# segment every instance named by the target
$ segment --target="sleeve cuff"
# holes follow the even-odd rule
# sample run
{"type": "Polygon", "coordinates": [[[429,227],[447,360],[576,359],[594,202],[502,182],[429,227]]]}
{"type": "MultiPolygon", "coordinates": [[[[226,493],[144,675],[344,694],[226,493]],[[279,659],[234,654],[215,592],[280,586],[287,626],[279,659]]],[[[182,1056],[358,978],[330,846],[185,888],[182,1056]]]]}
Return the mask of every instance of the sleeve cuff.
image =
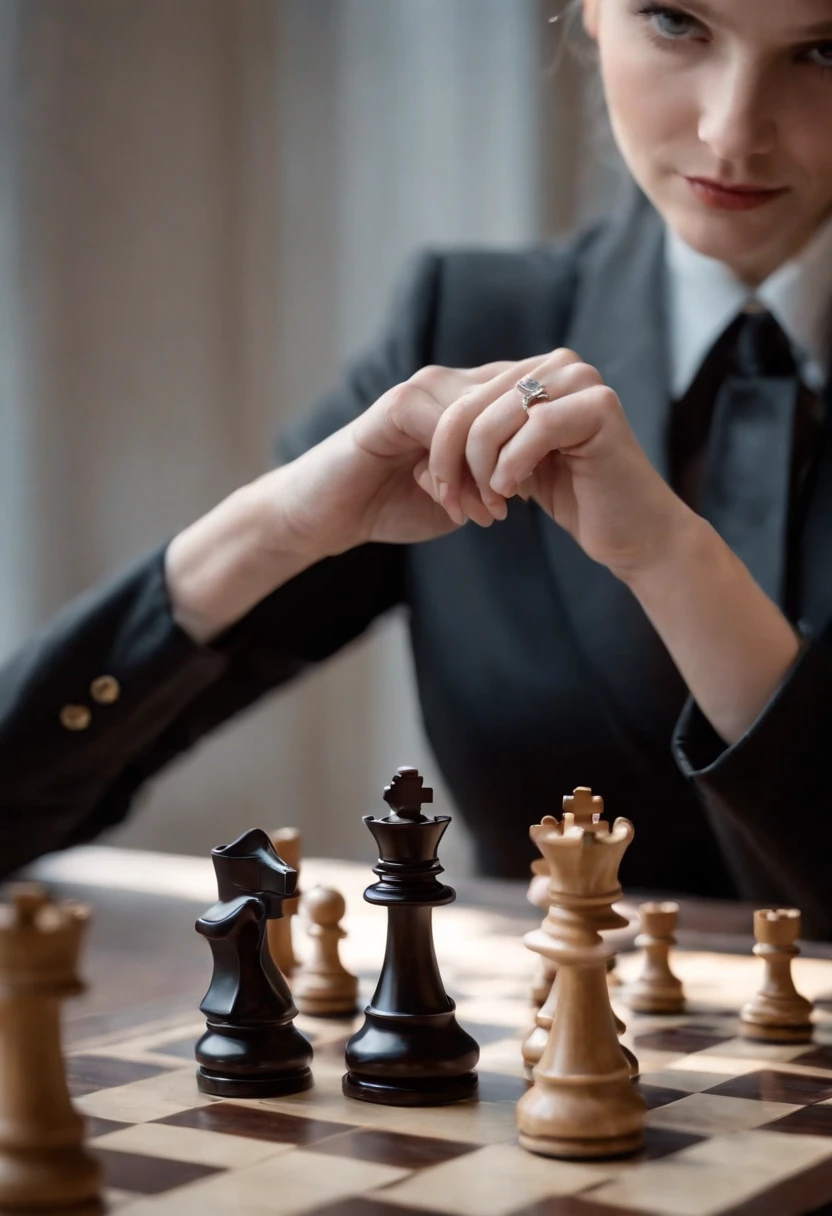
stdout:
{"type": "Polygon", "coordinates": [[[804,644],[792,667],[758,718],[736,743],[728,745],[714,729],[692,698],[688,699],[675,728],[672,744],[675,759],[684,774],[728,798],[731,790],[747,791],[749,787],[766,789],[770,798],[772,784],[784,771],[783,756],[789,756],[788,770],[804,762],[816,765],[819,746],[827,735],[832,707],[832,660],[825,648],[811,638],[804,637],[804,644]]]}
{"type": "Polygon", "coordinates": [[[195,642],[173,619],[165,575],[165,544],[129,567],[114,580],[73,602],[19,652],[3,670],[0,682],[0,752],[5,770],[4,789],[14,770],[24,779],[39,768],[38,758],[48,754],[52,765],[68,777],[77,762],[89,768],[89,746],[107,742],[109,753],[116,735],[122,740],[117,753],[140,751],[191,698],[218,678],[229,661],[224,654],[195,642]]]}

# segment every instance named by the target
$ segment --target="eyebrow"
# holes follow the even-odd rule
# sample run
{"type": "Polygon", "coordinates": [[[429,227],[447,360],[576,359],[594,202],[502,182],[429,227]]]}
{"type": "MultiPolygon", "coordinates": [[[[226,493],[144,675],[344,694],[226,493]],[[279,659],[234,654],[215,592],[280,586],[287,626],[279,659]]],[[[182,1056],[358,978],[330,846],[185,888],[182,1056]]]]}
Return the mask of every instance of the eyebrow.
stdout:
{"type": "MultiPolygon", "coordinates": [[[[816,39],[832,38],[832,18],[793,30],[793,36],[796,41],[816,39]]],[[[681,7],[695,15],[710,20],[718,20],[720,15],[704,0],[678,0],[681,7]]]]}

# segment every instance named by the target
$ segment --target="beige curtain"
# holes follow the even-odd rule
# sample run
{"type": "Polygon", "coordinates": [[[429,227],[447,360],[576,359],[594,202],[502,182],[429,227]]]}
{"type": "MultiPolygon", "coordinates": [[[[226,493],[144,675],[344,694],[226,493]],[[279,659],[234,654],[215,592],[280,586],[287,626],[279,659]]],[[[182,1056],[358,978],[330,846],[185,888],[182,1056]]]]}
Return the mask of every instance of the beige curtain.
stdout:
{"type": "MultiPolygon", "coordinates": [[[[551,5],[538,0],[162,0],[4,0],[0,13],[3,310],[0,337],[2,492],[0,642],[7,650],[68,599],[175,532],[231,489],[268,466],[274,430],[334,380],[344,355],[373,334],[399,264],[412,247],[431,242],[523,243],[567,228],[575,216],[602,209],[609,176],[585,133],[591,105],[578,70],[566,59],[552,75],[551,5]]],[[[320,671],[234,723],[159,780],[116,841],[200,853],[253,823],[303,826],[310,853],[366,857],[362,815],[377,806],[380,788],[398,763],[415,762],[437,777],[419,729],[402,624],[394,620],[320,671]]],[[[467,863],[460,829],[447,841],[457,867],[467,863]]]]}

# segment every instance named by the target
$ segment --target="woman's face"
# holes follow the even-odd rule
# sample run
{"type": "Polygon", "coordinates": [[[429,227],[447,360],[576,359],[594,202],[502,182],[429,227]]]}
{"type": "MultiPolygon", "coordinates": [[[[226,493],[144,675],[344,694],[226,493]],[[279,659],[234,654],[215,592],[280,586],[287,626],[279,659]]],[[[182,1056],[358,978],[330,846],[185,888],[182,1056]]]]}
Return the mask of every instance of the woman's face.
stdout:
{"type": "Polygon", "coordinates": [[[583,0],[585,29],[597,42],[606,98],[616,142],[635,179],[679,237],[700,252],[727,263],[747,282],[755,285],[804,245],[832,209],[832,0],[693,0],[663,4],[642,0],[583,0]],[[711,190],[691,178],[778,193],[737,197],[711,190]]]}

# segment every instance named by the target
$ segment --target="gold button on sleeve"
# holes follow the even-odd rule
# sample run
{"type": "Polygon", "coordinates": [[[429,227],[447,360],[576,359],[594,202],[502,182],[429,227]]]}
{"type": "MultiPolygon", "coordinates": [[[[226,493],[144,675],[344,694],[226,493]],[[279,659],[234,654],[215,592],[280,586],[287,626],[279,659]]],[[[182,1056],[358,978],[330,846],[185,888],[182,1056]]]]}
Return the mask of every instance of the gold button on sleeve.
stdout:
{"type": "Polygon", "coordinates": [[[91,696],[97,703],[107,705],[115,703],[120,698],[121,690],[118,680],[114,677],[107,674],[94,680],[91,685],[90,690],[91,696]]]}
{"type": "Polygon", "coordinates": [[[60,721],[64,728],[71,731],[82,731],[87,729],[91,723],[92,715],[90,710],[87,706],[69,704],[62,708],[59,715],[60,721]]]}

